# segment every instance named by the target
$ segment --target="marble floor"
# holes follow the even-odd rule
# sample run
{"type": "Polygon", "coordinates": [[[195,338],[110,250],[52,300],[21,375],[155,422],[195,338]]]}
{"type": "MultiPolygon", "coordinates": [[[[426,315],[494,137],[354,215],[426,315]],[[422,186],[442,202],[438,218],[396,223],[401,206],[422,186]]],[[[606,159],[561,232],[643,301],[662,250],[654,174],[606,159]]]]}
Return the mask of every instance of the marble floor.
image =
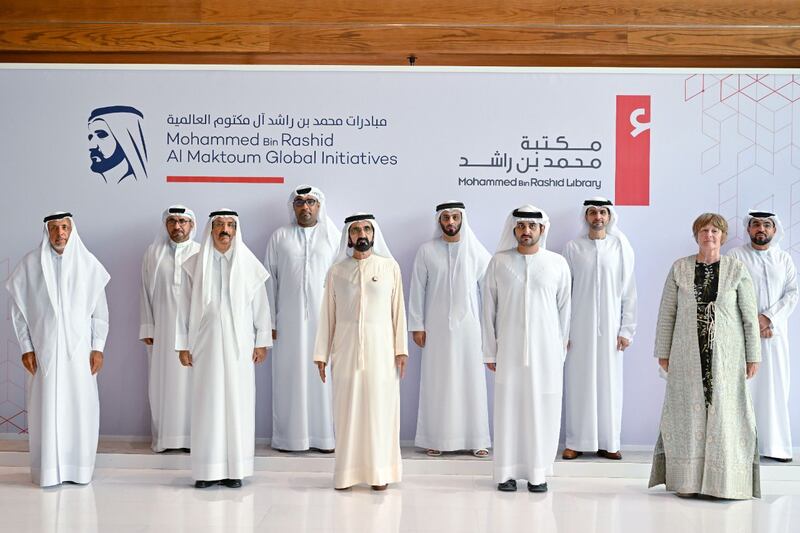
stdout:
{"type": "Polygon", "coordinates": [[[554,478],[549,481],[550,490],[547,494],[499,493],[488,476],[436,475],[411,475],[381,494],[360,486],[346,492],[333,491],[328,473],[257,472],[240,490],[217,487],[200,490],[192,488],[189,471],[174,470],[98,469],[90,486],[67,485],[43,490],[31,484],[27,467],[0,467],[0,531],[12,533],[34,532],[119,533],[148,532],[348,532],[494,532],[519,531],[571,533],[631,532],[708,533],[792,533],[800,530],[800,482],[773,481],[762,483],[763,499],[737,502],[679,499],[660,488],[648,490],[644,479],[554,478]]]}

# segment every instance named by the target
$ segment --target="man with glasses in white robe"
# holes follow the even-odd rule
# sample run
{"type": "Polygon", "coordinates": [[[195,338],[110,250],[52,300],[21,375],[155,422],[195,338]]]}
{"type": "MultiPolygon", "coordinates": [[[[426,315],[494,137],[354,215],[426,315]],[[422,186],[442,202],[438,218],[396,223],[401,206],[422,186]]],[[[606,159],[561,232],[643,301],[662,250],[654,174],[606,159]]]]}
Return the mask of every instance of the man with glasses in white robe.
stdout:
{"type": "Polygon", "coordinates": [[[271,446],[280,451],[302,451],[312,448],[324,453],[332,453],[335,445],[330,385],[321,382],[312,361],[312,355],[323,292],[325,278],[338,250],[341,233],[327,214],[324,194],[316,187],[302,185],[291,192],[289,199],[290,223],[274,232],[268,243],[264,263],[270,275],[267,285],[272,321],[273,348],[272,353],[272,433],[271,446]]]}
{"type": "Polygon", "coordinates": [[[162,212],[162,222],[156,237],[145,253],[142,263],[142,280],[140,298],[140,325],[139,338],[147,347],[149,362],[148,394],[151,414],[152,442],[152,451],[180,450],[188,452],[190,445],[191,401],[191,372],[183,368],[175,353],[177,311],[182,279],[182,264],[199,250],[200,245],[193,240],[195,232],[195,217],[193,211],[181,205],[174,205],[162,212]]]}

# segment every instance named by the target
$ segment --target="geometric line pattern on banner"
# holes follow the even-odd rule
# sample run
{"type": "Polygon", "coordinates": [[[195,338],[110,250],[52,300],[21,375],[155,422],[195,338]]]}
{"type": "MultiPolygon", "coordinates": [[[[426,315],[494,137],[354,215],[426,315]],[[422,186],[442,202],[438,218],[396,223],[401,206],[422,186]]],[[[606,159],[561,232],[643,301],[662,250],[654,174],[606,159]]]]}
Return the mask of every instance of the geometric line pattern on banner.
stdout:
{"type": "MultiPolygon", "coordinates": [[[[5,349],[0,351],[0,433],[8,433],[23,434],[27,433],[27,412],[25,408],[25,387],[26,379],[25,372],[17,355],[19,351],[17,341],[13,331],[11,320],[11,308],[12,304],[10,296],[6,293],[5,318],[3,325],[5,334],[3,338],[5,349]]],[[[0,261],[0,273],[4,281],[9,277],[11,268],[11,258],[5,258],[0,261]]]]}
{"type": "MultiPolygon", "coordinates": [[[[757,74],[696,74],[684,78],[684,101],[701,100],[701,134],[711,141],[709,147],[703,150],[700,157],[700,171],[703,175],[722,164],[723,125],[729,120],[736,119],[736,131],[745,146],[737,152],[736,169],[734,175],[718,183],[719,212],[736,225],[738,236],[742,220],[738,211],[739,179],[744,172],[755,167],[774,175],[776,155],[788,149],[790,165],[800,169],[800,141],[795,134],[796,126],[795,116],[800,109],[800,76],[792,75],[757,74]]],[[[791,253],[800,253],[800,215],[799,211],[800,191],[793,183],[790,190],[789,239],[791,253]]],[[[774,200],[763,199],[761,203],[774,200]]]]}
{"type": "Polygon", "coordinates": [[[800,257],[800,179],[791,184],[790,189],[790,202],[789,225],[788,237],[790,254],[800,257]]]}

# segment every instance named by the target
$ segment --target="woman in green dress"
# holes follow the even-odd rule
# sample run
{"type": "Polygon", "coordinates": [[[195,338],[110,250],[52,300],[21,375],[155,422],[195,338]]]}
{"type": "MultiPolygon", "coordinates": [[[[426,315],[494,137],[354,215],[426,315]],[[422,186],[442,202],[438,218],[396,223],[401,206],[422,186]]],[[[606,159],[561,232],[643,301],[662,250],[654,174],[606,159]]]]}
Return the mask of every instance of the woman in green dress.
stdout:
{"type": "Polygon", "coordinates": [[[721,215],[705,212],[693,223],[693,233],[699,248],[697,254],[677,260],[668,274],[661,300],[656,333],[655,355],[667,376],[667,383],[659,435],[654,454],[649,487],[665,483],[667,489],[687,498],[702,495],[728,499],[747,499],[760,496],[759,464],[754,413],[745,381],[755,375],[761,356],[756,300],[751,278],[745,266],[737,259],[721,255],[720,250],[727,237],[727,223],[721,215]]]}

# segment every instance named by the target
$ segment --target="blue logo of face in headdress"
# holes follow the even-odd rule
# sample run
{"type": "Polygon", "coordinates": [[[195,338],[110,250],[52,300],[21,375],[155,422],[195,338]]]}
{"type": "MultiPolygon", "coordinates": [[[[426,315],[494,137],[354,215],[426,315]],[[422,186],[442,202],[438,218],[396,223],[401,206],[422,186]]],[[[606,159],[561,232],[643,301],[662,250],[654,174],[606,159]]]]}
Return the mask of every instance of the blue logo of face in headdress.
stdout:
{"type": "Polygon", "coordinates": [[[88,120],[89,155],[91,162],[90,169],[101,176],[105,182],[118,183],[130,177],[135,180],[147,178],[147,151],[142,128],[143,114],[135,108],[128,106],[110,106],[94,109],[91,113],[88,120]]]}

